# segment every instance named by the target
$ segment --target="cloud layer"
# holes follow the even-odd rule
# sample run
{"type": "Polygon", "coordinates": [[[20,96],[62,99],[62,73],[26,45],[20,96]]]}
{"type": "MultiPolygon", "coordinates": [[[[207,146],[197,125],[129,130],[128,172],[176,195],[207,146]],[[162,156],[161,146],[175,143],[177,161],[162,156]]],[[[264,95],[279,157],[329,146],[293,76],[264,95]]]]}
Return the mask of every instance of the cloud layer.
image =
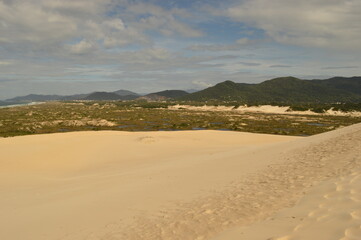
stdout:
{"type": "Polygon", "coordinates": [[[227,79],[240,82],[257,82],[273,77],[288,75],[309,78],[339,75],[347,76],[358,75],[361,64],[359,40],[361,36],[361,2],[354,0],[313,0],[305,2],[282,0],[203,1],[115,0],[0,0],[0,99],[31,93],[49,93],[68,94],[85,92],[93,90],[108,90],[122,88],[140,92],[147,92],[175,88],[187,89],[196,88],[200,89],[227,79]]]}
{"type": "Polygon", "coordinates": [[[300,1],[298,2],[286,0],[247,0],[226,9],[223,14],[237,21],[246,23],[263,30],[273,39],[278,42],[286,44],[317,47],[324,47],[346,49],[352,49],[356,48],[360,51],[360,45],[358,40],[361,36],[361,26],[359,23],[361,20],[361,2],[357,0],[320,0],[300,1]]]}

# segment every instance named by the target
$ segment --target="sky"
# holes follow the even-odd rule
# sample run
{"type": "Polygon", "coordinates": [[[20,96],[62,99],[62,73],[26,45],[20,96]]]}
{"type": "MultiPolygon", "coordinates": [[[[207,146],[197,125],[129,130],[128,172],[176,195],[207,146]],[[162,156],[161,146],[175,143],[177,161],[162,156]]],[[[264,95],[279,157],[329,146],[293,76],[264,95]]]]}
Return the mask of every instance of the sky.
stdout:
{"type": "Polygon", "coordinates": [[[361,0],[308,0],[304,1],[288,0],[105,0],[0,0],[0,99],[29,94],[60,94],[64,95],[97,91],[111,91],[125,89],[141,93],[146,93],[169,89],[203,89],[226,80],[248,83],[257,83],[277,77],[293,76],[305,79],[323,79],[335,76],[359,76],[361,68],[361,0]]]}

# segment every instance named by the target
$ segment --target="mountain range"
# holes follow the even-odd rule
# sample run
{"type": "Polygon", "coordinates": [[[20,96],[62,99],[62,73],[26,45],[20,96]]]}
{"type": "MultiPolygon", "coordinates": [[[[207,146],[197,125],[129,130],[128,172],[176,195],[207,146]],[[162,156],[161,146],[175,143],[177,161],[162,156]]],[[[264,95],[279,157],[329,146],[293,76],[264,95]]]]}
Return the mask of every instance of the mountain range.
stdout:
{"type": "Polygon", "coordinates": [[[40,95],[32,94],[6,100],[6,102],[30,102],[43,101],[66,100],[128,100],[143,99],[149,101],[178,100],[183,101],[236,101],[242,103],[255,103],[259,104],[274,103],[325,103],[346,102],[361,103],[361,77],[354,77],[348,78],[342,77],[338,77],[322,80],[304,80],[293,77],[282,77],[265,81],[257,84],[241,83],[236,83],[228,80],[217,84],[203,90],[191,93],[181,90],[168,90],[147,94],[142,96],[136,93],[126,90],[120,90],[112,92],[95,92],[87,94],[80,94],[67,96],[53,95],[40,95]]]}
{"type": "Polygon", "coordinates": [[[76,100],[133,100],[139,97],[140,97],[140,95],[136,93],[126,90],[117,90],[119,91],[111,92],[96,92],[85,94],[78,94],[65,96],[59,95],[47,95],[31,94],[24,96],[17,97],[5,100],[7,102],[32,102],[53,101],[76,100]]]}
{"type": "Polygon", "coordinates": [[[336,77],[324,80],[303,80],[293,77],[283,77],[269,80],[256,84],[237,83],[230,81],[226,81],[209,88],[181,97],[180,100],[191,101],[208,101],[212,100],[221,101],[236,101],[244,103],[324,103],[347,102],[361,102],[361,77],[352,77],[350,78],[336,77]]]}
{"type": "Polygon", "coordinates": [[[148,94],[139,98],[140,99],[144,99],[150,101],[161,101],[169,99],[176,99],[189,95],[189,93],[185,91],[181,90],[167,90],[163,91],[154,93],[148,94]]]}

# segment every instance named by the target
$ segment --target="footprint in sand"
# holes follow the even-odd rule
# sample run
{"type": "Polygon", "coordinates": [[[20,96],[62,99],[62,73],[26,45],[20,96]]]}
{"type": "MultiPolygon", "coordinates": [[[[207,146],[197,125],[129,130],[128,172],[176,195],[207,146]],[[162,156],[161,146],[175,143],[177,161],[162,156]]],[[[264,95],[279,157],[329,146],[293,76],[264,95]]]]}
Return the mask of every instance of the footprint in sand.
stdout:
{"type": "Polygon", "coordinates": [[[361,179],[361,175],[356,175],[354,172],[353,176],[354,176],[350,181],[350,183],[353,183],[359,181],[359,183],[361,179]]]}
{"type": "Polygon", "coordinates": [[[213,214],[213,211],[210,209],[208,209],[204,211],[204,214],[213,214]]]}
{"type": "Polygon", "coordinates": [[[345,239],[350,240],[359,240],[361,235],[361,226],[356,226],[358,227],[351,227],[346,229],[345,232],[345,239]]]}
{"type": "Polygon", "coordinates": [[[155,142],[155,138],[150,136],[145,136],[144,137],[140,137],[136,140],[139,142],[144,143],[151,143],[155,142]]]}
{"type": "Polygon", "coordinates": [[[361,202],[361,195],[359,194],[355,195],[357,194],[352,194],[350,197],[351,200],[355,202],[361,202]]]}
{"type": "Polygon", "coordinates": [[[361,209],[357,210],[356,210],[350,213],[350,214],[352,218],[357,220],[360,219],[361,219],[361,209]]]}

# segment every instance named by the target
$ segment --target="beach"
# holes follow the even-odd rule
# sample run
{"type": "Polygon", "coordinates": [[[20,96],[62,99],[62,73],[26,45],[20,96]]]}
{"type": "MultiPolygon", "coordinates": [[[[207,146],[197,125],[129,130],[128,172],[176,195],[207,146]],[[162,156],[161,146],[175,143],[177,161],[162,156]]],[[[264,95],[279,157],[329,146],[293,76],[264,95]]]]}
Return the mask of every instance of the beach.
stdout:
{"type": "Polygon", "coordinates": [[[12,103],[2,102],[2,105],[1,103],[0,108],[10,108],[24,106],[29,106],[41,104],[44,102],[38,102],[22,103],[12,103]]]}
{"type": "Polygon", "coordinates": [[[199,239],[272,239],[276,240],[307,239],[360,239],[361,211],[360,199],[361,158],[361,123],[310,137],[299,137],[226,131],[125,132],[109,131],[58,133],[0,139],[1,160],[0,181],[0,210],[2,214],[0,221],[0,239],[14,240],[19,239],[63,239],[199,239]]]}

